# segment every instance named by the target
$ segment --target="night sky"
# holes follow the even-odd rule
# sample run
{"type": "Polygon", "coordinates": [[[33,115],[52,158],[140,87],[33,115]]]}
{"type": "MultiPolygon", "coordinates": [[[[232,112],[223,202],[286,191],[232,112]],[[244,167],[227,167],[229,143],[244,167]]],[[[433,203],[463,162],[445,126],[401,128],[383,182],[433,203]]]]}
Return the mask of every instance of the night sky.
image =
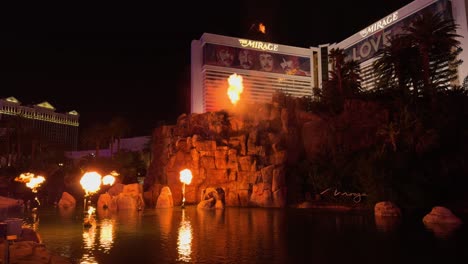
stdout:
{"type": "Polygon", "coordinates": [[[189,112],[190,80],[190,46],[192,40],[199,39],[204,32],[236,37],[255,38],[250,29],[253,23],[265,23],[268,33],[264,38],[270,42],[306,48],[321,44],[339,42],[410,2],[409,0],[380,0],[334,1],[293,1],[289,0],[251,1],[169,1],[162,6],[156,6],[154,1],[147,4],[125,1],[125,5],[109,4],[72,4],[48,6],[24,6],[5,10],[0,40],[0,98],[14,96],[24,104],[33,104],[48,101],[60,112],[75,110],[80,113],[80,128],[86,128],[97,122],[106,123],[114,116],[125,117],[133,127],[130,136],[149,135],[153,127],[161,120],[171,125],[181,114],[189,112]]]}

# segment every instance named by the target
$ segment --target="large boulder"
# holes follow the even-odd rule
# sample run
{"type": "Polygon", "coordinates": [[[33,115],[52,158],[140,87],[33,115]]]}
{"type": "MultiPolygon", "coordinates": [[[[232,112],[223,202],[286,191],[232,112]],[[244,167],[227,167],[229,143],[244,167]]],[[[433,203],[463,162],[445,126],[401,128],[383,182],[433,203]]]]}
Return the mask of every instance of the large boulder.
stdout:
{"type": "MultiPolygon", "coordinates": [[[[64,264],[69,264],[73,263],[70,259],[57,255],[49,251],[44,244],[39,243],[32,241],[17,241],[11,244],[9,249],[10,257],[10,263],[24,263],[45,264],[49,263],[64,264]]],[[[1,252],[4,252],[4,247],[5,243],[1,243],[0,247],[1,252]]]]}
{"type": "Polygon", "coordinates": [[[0,196],[0,209],[6,209],[19,208],[24,207],[24,203],[23,200],[9,198],[9,197],[0,196]]]}
{"type": "Polygon", "coordinates": [[[76,207],[76,200],[72,195],[67,192],[63,192],[61,197],[58,203],[58,207],[61,208],[67,209],[68,208],[72,208],[76,207]]]}
{"type": "Polygon", "coordinates": [[[23,227],[21,233],[19,240],[20,241],[32,241],[37,243],[41,243],[42,241],[42,240],[39,234],[34,230],[30,228],[23,227]]]}
{"type": "Polygon", "coordinates": [[[375,216],[401,216],[401,209],[392,202],[388,201],[383,201],[375,204],[374,208],[374,212],[375,216]]]}
{"type": "Polygon", "coordinates": [[[220,187],[216,188],[208,188],[203,191],[201,201],[198,203],[197,208],[202,209],[224,209],[225,205],[225,194],[224,190],[220,187]]]}
{"type": "Polygon", "coordinates": [[[172,195],[170,188],[166,186],[164,186],[161,190],[161,192],[157,200],[156,207],[157,208],[173,208],[174,206],[172,195]]]}
{"type": "Polygon", "coordinates": [[[450,209],[440,206],[436,206],[432,208],[431,212],[426,215],[423,217],[423,221],[426,225],[428,223],[445,224],[455,224],[457,225],[462,223],[461,219],[454,215],[450,209]]]}

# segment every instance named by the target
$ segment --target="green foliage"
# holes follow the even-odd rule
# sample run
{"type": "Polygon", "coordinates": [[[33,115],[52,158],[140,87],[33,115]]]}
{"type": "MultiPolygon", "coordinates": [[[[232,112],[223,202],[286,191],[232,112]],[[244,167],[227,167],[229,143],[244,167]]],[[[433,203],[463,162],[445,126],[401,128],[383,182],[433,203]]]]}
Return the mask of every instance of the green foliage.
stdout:
{"type": "Polygon", "coordinates": [[[414,101],[421,97],[425,97],[435,101],[437,93],[443,91],[453,88],[452,82],[457,79],[457,69],[461,62],[457,57],[461,51],[460,43],[458,39],[461,36],[455,33],[458,27],[452,19],[444,18],[442,13],[433,13],[427,12],[419,15],[408,25],[403,28],[404,32],[390,39],[389,44],[385,48],[381,50],[378,58],[374,64],[374,67],[378,81],[375,88],[372,92],[391,94],[406,102],[414,101]]]}
{"type": "Polygon", "coordinates": [[[344,50],[340,49],[331,49],[329,55],[331,66],[330,76],[328,80],[323,82],[322,89],[321,91],[315,90],[316,96],[318,96],[329,113],[338,114],[342,111],[346,100],[358,98],[362,90],[361,86],[360,67],[358,63],[354,61],[345,61],[345,57],[344,50]]]}

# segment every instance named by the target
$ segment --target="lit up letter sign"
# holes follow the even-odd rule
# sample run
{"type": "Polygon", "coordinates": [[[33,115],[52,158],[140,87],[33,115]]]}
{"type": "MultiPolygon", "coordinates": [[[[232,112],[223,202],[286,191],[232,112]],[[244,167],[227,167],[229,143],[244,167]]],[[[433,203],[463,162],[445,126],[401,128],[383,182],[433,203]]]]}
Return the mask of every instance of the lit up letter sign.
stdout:
{"type": "Polygon", "coordinates": [[[243,39],[239,39],[239,41],[242,47],[245,48],[252,48],[262,50],[274,51],[278,51],[278,44],[266,43],[259,41],[255,41],[243,39]]]}
{"type": "Polygon", "coordinates": [[[395,12],[390,15],[378,21],[364,29],[360,31],[360,34],[363,38],[369,35],[370,34],[374,33],[374,32],[384,28],[393,22],[395,22],[398,18],[398,12],[395,12]]]}

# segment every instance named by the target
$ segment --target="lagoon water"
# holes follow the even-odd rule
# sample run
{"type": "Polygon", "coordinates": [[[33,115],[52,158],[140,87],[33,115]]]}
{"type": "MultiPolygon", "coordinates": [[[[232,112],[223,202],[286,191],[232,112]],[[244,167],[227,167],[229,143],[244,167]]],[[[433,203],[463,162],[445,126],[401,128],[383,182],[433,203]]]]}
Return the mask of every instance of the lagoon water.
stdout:
{"type": "Polygon", "coordinates": [[[82,208],[61,212],[58,208],[40,208],[36,214],[25,212],[23,216],[24,222],[37,231],[48,249],[58,254],[69,258],[75,263],[98,263],[102,264],[121,263],[310,263],[318,264],[331,263],[448,263],[468,263],[468,238],[467,217],[460,216],[465,223],[458,227],[436,226],[425,226],[422,221],[425,212],[406,214],[401,219],[389,218],[375,218],[372,212],[327,212],[310,209],[301,209],[227,208],[223,210],[200,210],[193,206],[188,206],[184,209],[177,207],[170,209],[147,209],[137,212],[131,211],[111,212],[107,210],[99,210],[96,214],[96,225],[90,228],[83,227],[83,215],[82,208]]]}

